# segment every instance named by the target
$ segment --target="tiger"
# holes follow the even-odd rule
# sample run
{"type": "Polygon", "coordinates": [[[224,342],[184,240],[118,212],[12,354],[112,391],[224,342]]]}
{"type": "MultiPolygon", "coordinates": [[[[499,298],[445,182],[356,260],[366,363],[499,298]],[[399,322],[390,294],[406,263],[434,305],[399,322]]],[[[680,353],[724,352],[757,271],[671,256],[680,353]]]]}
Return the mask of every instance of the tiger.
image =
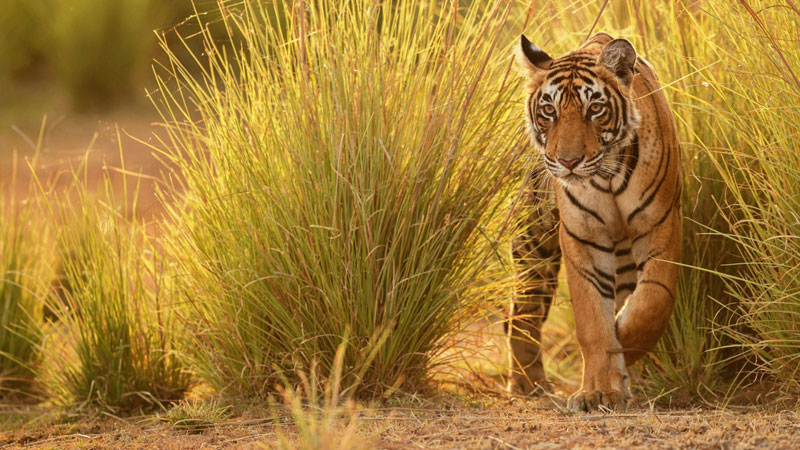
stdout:
{"type": "Polygon", "coordinates": [[[526,86],[525,120],[533,147],[541,154],[536,168],[530,173],[524,198],[529,210],[513,240],[512,253],[519,281],[512,305],[508,336],[511,356],[508,390],[525,396],[550,391],[542,364],[541,327],[558,286],[559,265],[563,264],[574,315],[575,328],[583,362],[581,387],[567,399],[567,407],[574,411],[598,409],[624,409],[631,400],[628,367],[653,348],[665,330],[674,308],[681,250],[681,200],[680,147],[673,116],[652,66],[637,54],[631,42],[599,32],[577,49],[554,60],[522,35],[515,56],[526,86]]]}

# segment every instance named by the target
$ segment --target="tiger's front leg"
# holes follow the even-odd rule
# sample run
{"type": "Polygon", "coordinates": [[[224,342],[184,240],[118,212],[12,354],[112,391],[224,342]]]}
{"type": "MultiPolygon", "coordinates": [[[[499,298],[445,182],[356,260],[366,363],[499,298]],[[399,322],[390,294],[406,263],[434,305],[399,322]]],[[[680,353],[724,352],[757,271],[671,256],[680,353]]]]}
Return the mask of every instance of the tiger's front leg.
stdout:
{"type": "Polygon", "coordinates": [[[679,267],[675,262],[680,261],[680,228],[681,218],[679,204],[675,202],[665,217],[655,228],[633,240],[632,252],[637,265],[637,286],[617,315],[616,320],[618,337],[625,350],[625,360],[627,365],[631,365],[653,348],[667,327],[675,302],[675,296],[679,267]]]}
{"type": "Polygon", "coordinates": [[[582,236],[580,230],[571,230],[563,221],[560,230],[560,240],[565,263],[568,285],[574,313],[576,331],[583,359],[583,376],[581,388],[568,399],[568,408],[574,410],[588,410],[602,406],[610,408],[624,408],[630,396],[629,380],[615,326],[615,258],[613,240],[607,236],[582,236]]]}

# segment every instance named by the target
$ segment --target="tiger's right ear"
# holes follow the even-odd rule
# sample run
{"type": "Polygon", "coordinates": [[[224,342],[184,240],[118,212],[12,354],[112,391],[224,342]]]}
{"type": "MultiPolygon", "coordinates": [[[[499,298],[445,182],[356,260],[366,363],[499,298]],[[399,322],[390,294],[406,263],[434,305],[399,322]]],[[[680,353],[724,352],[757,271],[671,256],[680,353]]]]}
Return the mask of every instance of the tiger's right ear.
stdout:
{"type": "Polygon", "coordinates": [[[553,60],[549,55],[529,41],[525,35],[521,35],[520,42],[516,52],[516,60],[519,67],[526,73],[532,74],[542,70],[547,70],[550,66],[553,60]]]}

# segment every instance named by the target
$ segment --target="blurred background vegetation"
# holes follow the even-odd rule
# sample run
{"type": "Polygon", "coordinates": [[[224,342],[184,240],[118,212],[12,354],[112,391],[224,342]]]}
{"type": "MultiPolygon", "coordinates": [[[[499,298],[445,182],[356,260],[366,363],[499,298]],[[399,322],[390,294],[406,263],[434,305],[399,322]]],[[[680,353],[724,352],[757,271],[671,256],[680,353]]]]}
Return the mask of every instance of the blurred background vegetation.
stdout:
{"type": "MultiPolygon", "coordinates": [[[[143,88],[152,82],[150,67],[153,58],[157,56],[157,35],[159,31],[168,33],[194,13],[192,0],[159,1],[155,0],[78,0],[65,2],[57,0],[6,0],[0,13],[0,86],[7,100],[14,90],[24,89],[32,84],[51,86],[60,94],[64,94],[72,107],[82,110],[112,107],[116,104],[142,98],[143,88]]],[[[218,9],[215,0],[195,2],[199,13],[212,16],[218,9]]]]}

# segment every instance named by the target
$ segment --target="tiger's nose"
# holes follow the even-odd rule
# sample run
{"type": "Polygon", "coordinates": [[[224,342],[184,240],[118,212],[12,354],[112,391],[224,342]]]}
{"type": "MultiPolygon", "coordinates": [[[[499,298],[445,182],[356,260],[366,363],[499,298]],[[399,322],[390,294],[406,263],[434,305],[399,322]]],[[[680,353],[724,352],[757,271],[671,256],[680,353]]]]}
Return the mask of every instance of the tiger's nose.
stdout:
{"type": "Polygon", "coordinates": [[[558,160],[562,165],[568,169],[572,170],[573,169],[578,165],[583,158],[584,157],[578,157],[580,158],[576,158],[568,159],[558,158],[558,160]]]}

